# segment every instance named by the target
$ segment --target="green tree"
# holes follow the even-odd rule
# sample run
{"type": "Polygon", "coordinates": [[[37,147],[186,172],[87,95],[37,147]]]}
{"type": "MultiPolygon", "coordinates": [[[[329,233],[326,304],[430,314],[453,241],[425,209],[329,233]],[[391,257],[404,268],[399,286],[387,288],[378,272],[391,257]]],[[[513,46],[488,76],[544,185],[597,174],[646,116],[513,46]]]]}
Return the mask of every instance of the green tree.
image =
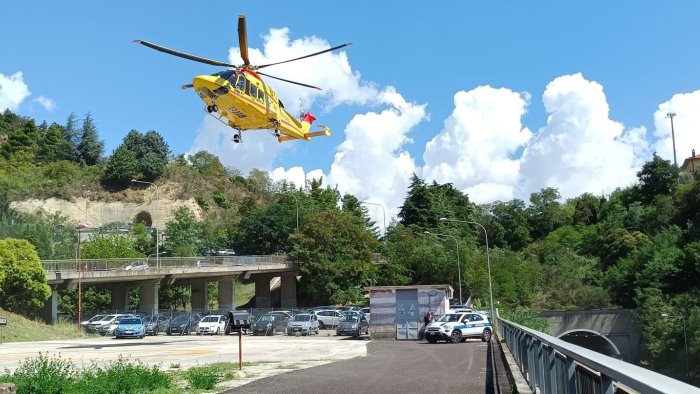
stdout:
{"type": "Polygon", "coordinates": [[[51,291],[46,282],[46,275],[40,264],[39,256],[33,246],[27,240],[9,239],[0,240],[0,307],[11,312],[32,315],[42,308],[45,300],[50,296],[51,291]]]}
{"type": "Polygon", "coordinates": [[[200,151],[187,157],[192,167],[196,172],[205,177],[223,177],[226,172],[225,168],[218,157],[206,151],[200,151]]]}
{"type": "Polygon", "coordinates": [[[368,280],[376,278],[377,266],[371,262],[371,253],[377,246],[377,241],[365,227],[362,220],[348,213],[335,210],[310,215],[307,222],[293,236],[294,248],[291,256],[298,261],[302,262],[300,266],[302,276],[299,289],[302,295],[311,303],[328,303],[341,304],[349,302],[359,302],[356,293],[348,290],[366,285],[368,280]]]}
{"type": "Polygon", "coordinates": [[[123,258],[145,258],[144,254],[137,251],[135,241],[132,236],[125,236],[118,234],[96,234],[91,237],[90,241],[81,243],[81,249],[80,253],[81,259],[100,259],[123,258]]]}
{"type": "Polygon", "coordinates": [[[107,161],[102,178],[103,184],[108,185],[113,185],[119,187],[124,187],[130,184],[131,180],[139,176],[139,164],[136,157],[125,145],[120,145],[113,153],[107,161]]]}
{"type": "Polygon", "coordinates": [[[193,213],[187,207],[179,207],[173,213],[174,219],[166,223],[166,232],[168,235],[164,243],[164,248],[167,253],[172,256],[186,257],[195,256],[199,254],[202,248],[202,231],[193,213]]]}
{"type": "Polygon", "coordinates": [[[80,162],[87,165],[95,165],[102,156],[104,148],[104,143],[99,139],[97,130],[90,113],[88,113],[83,121],[81,132],[80,140],[77,146],[77,150],[80,162]]]}
{"type": "Polygon", "coordinates": [[[540,192],[532,193],[530,197],[531,204],[528,210],[530,222],[531,233],[534,239],[542,239],[550,232],[568,223],[568,219],[561,203],[558,202],[560,195],[557,189],[549,187],[540,190],[540,192]]]}
{"type": "Polygon", "coordinates": [[[65,126],[60,128],[61,134],[61,138],[57,148],[57,153],[60,160],[72,161],[73,162],[80,162],[77,146],[79,142],[77,126],[77,119],[74,113],[71,113],[67,118],[65,126]]]}
{"type": "Polygon", "coordinates": [[[637,174],[639,181],[640,193],[642,202],[648,204],[652,202],[657,195],[671,195],[676,186],[678,181],[678,168],[669,161],[661,158],[654,153],[652,160],[645,163],[637,174]]]}

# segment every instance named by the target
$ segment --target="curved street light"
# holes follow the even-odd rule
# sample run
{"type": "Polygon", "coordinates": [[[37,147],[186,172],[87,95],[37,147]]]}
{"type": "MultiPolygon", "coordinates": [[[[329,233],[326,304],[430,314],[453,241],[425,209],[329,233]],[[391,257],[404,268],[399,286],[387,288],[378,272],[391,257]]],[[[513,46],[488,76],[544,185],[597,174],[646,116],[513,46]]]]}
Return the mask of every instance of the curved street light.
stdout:
{"type": "Polygon", "coordinates": [[[386,243],[386,219],[384,206],[382,204],[366,201],[361,201],[360,204],[365,204],[377,206],[381,208],[382,209],[383,217],[384,242],[386,243]]]}
{"type": "Polygon", "coordinates": [[[424,231],[425,234],[432,235],[438,237],[448,237],[452,238],[455,242],[456,246],[457,259],[458,277],[459,299],[460,305],[463,305],[462,296],[461,270],[458,241],[457,238],[453,236],[448,234],[444,234],[432,233],[428,231],[424,231]]]}
{"type": "Polygon", "coordinates": [[[489,249],[488,240],[488,235],[486,230],[484,226],[477,222],[473,221],[469,221],[453,219],[443,217],[438,219],[441,221],[445,221],[452,222],[473,224],[479,226],[483,230],[485,237],[487,263],[489,282],[489,290],[490,302],[491,318],[493,319],[495,318],[494,311],[492,284],[489,249]]]}
{"type": "Polygon", "coordinates": [[[688,346],[686,330],[685,319],[683,316],[672,316],[662,312],[661,316],[676,319],[680,319],[682,322],[684,338],[685,346],[685,357],[686,371],[686,375],[687,383],[691,384],[690,383],[689,361],[688,360],[688,346]]]}

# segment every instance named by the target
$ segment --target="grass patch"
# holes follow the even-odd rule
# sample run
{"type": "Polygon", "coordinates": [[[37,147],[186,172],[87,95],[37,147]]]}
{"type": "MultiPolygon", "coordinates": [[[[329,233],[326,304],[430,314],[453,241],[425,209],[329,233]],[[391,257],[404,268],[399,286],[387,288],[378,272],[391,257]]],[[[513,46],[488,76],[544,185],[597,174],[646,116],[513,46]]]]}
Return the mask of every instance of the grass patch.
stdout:
{"type": "Polygon", "coordinates": [[[201,367],[192,367],[187,372],[187,380],[190,388],[205,390],[212,390],[221,379],[220,375],[217,369],[210,366],[203,366],[201,367]]]}
{"type": "Polygon", "coordinates": [[[71,360],[58,357],[50,357],[46,354],[40,354],[35,358],[29,358],[22,362],[14,373],[10,373],[7,369],[0,376],[0,382],[14,383],[18,393],[49,394],[60,394],[64,393],[75,394],[102,393],[106,394],[117,393],[121,394],[151,392],[158,389],[163,393],[169,392],[174,386],[169,375],[159,370],[157,366],[149,367],[139,363],[130,363],[123,359],[104,365],[96,363],[82,370],[78,369],[71,360]]]}
{"type": "Polygon", "coordinates": [[[80,338],[86,337],[86,335],[78,331],[77,324],[63,323],[57,323],[53,325],[48,325],[40,321],[35,321],[19,315],[5,311],[0,308],[0,317],[7,317],[7,325],[1,328],[2,332],[2,342],[24,342],[61,339],[80,338]]]}
{"type": "Polygon", "coordinates": [[[242,283],[239,281],[235,281],[235,303],[237,307],[247,304],[253,298],[255,294],[255,283],[242,283]]]}

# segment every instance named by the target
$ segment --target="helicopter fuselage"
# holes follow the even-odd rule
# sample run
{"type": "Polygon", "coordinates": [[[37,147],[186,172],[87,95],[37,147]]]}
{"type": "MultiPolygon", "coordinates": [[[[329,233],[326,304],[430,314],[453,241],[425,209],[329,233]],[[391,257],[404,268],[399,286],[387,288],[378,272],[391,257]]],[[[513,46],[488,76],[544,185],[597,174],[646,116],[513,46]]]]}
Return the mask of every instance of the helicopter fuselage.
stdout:
{"type": "Polygon", "coordinates": [[[252,70],[243,69],[241,70],[229,70],[210,75],[201,75],[194,78],[192,84],[197,93],[207,106],[208,112],[216,112],[221,117],[226,119],[226,123],[231,127],[239,131],[268,129],[273,131],[277,137],[279,142],[295,139],[309,140],[313,137],[320,135],[329,135],[330,131],[326,128],[319,132],[309,132],[313,118],[305,117],[300,121],[291,116],[284,108],[273,89],[264,83],[260,77],[252,70]]]}

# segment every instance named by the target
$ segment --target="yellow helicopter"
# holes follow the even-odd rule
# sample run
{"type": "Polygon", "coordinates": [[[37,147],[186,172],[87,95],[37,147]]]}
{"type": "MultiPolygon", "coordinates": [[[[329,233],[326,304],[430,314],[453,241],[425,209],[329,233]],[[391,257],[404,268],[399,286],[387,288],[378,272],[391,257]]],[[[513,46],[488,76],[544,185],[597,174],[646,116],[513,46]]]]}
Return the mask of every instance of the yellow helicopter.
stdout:
{"type": "Polygon", "coordinates": [[[193,82],[182,86],[183,89],[193,88],[206,105],[206,111],[218,120],[236,130],[232,141],[238,143],[242,141],[242,132],[249,130],[271,130],[279,142],[294,140],[311,140],[311,138],[323,135],[330,135],[330,128],[321,125],[321,130],[310,132],[311,125],[316,118],[309,113],[303,113],[299,121],[287,111],[273,89],[262,80],[261,75],[294,84],[320,90],[318,87],[277,77],[257,71],[262,68],[303,59],[329,52],[351,45],[347,43],[297,58],[263,65],[251,65],[248,56],[246,22],[244,14],[238,16],[238,32],[240,55],[243,61],[243,65],[234,65],[189,54],[141,40],[134,40],[134,42],[168,54],[210,65],[227,67],[227,70],[208,75],[199,75],[194,77],[193,82]]]}

